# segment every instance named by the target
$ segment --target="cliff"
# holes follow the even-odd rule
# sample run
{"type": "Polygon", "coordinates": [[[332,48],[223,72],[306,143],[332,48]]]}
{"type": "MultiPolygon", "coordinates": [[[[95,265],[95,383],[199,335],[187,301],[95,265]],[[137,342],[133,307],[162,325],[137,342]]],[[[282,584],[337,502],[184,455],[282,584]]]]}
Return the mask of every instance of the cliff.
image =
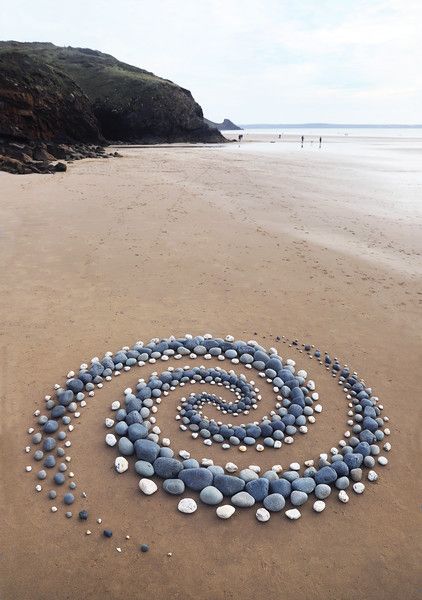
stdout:
{"type": "Polygon", "coordinates": [[[219,131],[228,130],[242,130],[242,128],[236,125],[230,120],[226,118],[224,119],[222,123],[215,123],[205,118],[204,119],[205,123],[210,127],[218,129],[219,131]]]}
{"type": "MultiPolygon", "coordinates": [[[[219,132],[204,123],[202,109],[194,100],[190,92],[170,81],[159,77],[145,70],[121,62],[109,55],[95,50],[69,47],[62,48],[49,43],[0,42],[0,54],[3,58],[2,69],[6,68],[11,56],[18,56],[32,65],[36,64],[42,73],[54,73],[58,89],[63,81],[61,96],[66,97],[72,83],[78,100],[91,126],[87,131],[86,142],[97,128],[106,140],[138,143],[179,142],[221,142],[225,141],[219,132]],[[88,98],[90,107],[82,97],[88,98]]],[[[14,85],[19,89],[31,90],[32,81],[26,79],[25,69],[16,73],[14,85]]],[[[19,122],[19,135],[26,136],[33,133],[33,123],[26,129],[24,119],[19,122]]],[[[72,118],[68,134],[79,133],[79,127],[72,118]]],[[[41,131],[50,133],[56,126],[48,120],[41,131]]],[[[11,99],[4,120],[16,112],[11,99]]],[[[53,105],[56,95],[50,99],[47,92],[45,101],[53,105]]],[[[0,136],[5,133],[0,126],[0,136]]],[[[32,76],[35,81],[35,75],[32,68],[32,76]]],[[[58,112],[62,111],[59,104],[58,112]]]]}

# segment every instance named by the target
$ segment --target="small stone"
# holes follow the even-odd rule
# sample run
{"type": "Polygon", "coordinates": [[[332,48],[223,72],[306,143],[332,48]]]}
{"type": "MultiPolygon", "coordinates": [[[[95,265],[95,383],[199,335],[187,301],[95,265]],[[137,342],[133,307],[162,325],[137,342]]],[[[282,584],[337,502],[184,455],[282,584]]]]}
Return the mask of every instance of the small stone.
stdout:
{"type": "Polygon", "coordinates": [[[139,481],[139,487],[142,492],[146,495],[150,495],[154,494],[157,490],[158,488],[155,482],[149,479],[145,478],[144,478],[139,481]]]}
{"type": "Polygon", "coordinates": [[[259,508],[256,512],[256,517],[259,522],[267,522],[271,517],[269,511],[264,508],[259,508]]]}
{"type": "Polygon", "coordinates": [[[120,407],[121,406],[119,401],[114,401],[111,406],[111,408],[113,411],[117,411],[120,407]]]}
{"type": "Polygon", "coordinates": [[[91,531],[89,530],[87,530],[86,533],[86,535],[91,535],[91,531]]]}
{"type": "Polygon", "coordinates": [[[383,466],[387,465],[389,461],[388,460],[386,457],[382,456],[381,456],[379,457],[378,458],[378,463],[383,466]]]}
{"type": "Polygon", "coordinates": [[[25,467],[25,471],[27,472],[31,472],[32,470],[32,466],[29,465],[25,467]]]}
{"type": "Polygon", "coordinates": [[[237,465],[231,462],[228,462],[225,466],[225,470],[230,473],[233,473],[237,471],[238,469],[237,465]]]}
{"type": "Polygon", "coordinates": [[[35,487],[35,490],[38,492],[42,491],[42,486],[39,484],[38,483],[35,487]]]}
{"type": "Polygon", "coordinates": [[[115,469],[117,473],[121,474],[128,470],[129,464],[126,458],[122,456],[120,456],[115,458],[115,469]]]}
{"type": "Polygon", "coordinates": [[[180,501],[178,505],[178,510],[183,513],[185,514],[189,514],[194,513],[197,509],[197,504],[194,499],[190,498],[185,498],[181,500],[180,501]]]}
{"type": "Polygon", "coordinates": [[[285,514],[288,518],[292,520],[296,520],[300,518],[301,516],[301,514],[299,510],[295,508],[296,509],[291,509],[286,511],[285,514]]]}
{"type": "Polygon", "coordinates": [[[58,510],[56,506],[52,506],[51,508],[51,512],[55,513],[58,510]]]}
{"type": "Polygon", "coordinates": [[[149,550],[149,546],[146,544],[141,544],[140,547],[141,552],[144,553],[148,552],[149,550]]]}
{"type": "Polygon", "coordinates": [[[114,423],[114,420],[109,418],[106,418],[105,421],[105,425],[108,429],[109,428],[113,427],[114,423]]]}
{"type": "Polygon", "coordinates": [[[88,518],[88,511],[86,510],[81,510],[78,515],[80,520],[87,520],[88,518]]]}
{"type": "Polygon", "coordinates": [[[355,482],[359,482],[362,478],[362,473],[363,473],[361,468],[355,468],[350,471],[350,475],[351,479],[355,482]]]}
{"type": "Polygon", "coordinates": [[[323,512],[326,506],[325,502],[321,500],[318,500],[314,502],[313,506],[313,510],[318,513],[323,512]]]}
{"type": "Polygon", "coordinates": [[[370,470],[368,473],[367,477],[370,482],[374,482],[377,481],[378,477],[378,475],[374,470],[370,470]]]}
{"type": "Polygon", "coordinates": [[[362,494],[363,493],[365,489],[365,485],[363,483],[359,482],[353,484],[353,488],[354,492],[358,494],[362,494]]]}
{"type": "Polygon", "coordinates": [[[108,529],[105,529],[103,532],[104,537],[111,538],[113,534],[112,535],[112,530],[108,529]]]}
{"type": "Polygon", "coordinates": [[[101,518],[97,518],[97,523],[100,524],[102,523],[102,519],[101,518]]]}
{"type": "Polygon", "coordinates": [[[300,469],[300,464],[296,462],[294,462],[290,464],[290,469],[295,471],[299,471],[300,469]]]}
{"type": "Polygon", "coordinates": [[[228,519],[232,517],[235,512],[235,507],[231,505],[224,505],[217,508],[216,511],[217,516],[222,519],[228,519]]]}
{"type": "Polygon", "coordinates": [[[349,497],[345,490],[341,490],[338,494],[338,497],[341,502],[346,503],[349,501],[349,497]]]}

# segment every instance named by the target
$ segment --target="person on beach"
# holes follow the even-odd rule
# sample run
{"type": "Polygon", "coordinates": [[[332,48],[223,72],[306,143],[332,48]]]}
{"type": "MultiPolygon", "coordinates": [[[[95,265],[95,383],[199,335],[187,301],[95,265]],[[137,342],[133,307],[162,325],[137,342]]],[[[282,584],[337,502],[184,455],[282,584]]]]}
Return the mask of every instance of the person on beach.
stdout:
{"type": "Polygon", "coordinates": [[[320,135],[319,140],[319,148],[321,148],[322,141],[322,137],[320,135]]]}
{"type": "Polygon", "coordinates": [[[243,137],[243,134],[239,134],[238,137],[239,142],[242,141],[243,137]]]}
{"type": "Polygon", "coordinates": [[[301,138],[301,147],[303,147],[304,141],[304,135],[302,135],[301,138]]]}

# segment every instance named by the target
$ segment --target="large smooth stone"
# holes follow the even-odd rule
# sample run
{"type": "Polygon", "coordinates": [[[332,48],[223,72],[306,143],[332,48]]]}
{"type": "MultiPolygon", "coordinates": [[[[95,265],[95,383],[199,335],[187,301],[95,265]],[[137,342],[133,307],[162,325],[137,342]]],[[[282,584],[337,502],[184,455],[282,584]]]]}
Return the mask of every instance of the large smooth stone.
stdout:
{"type": "Polygon", "coordinates": [[[328,498],[332,491],[330,486],[326,484],[318,484],[316,487],[314,492],[316,497],[320,500],[324,500],[324,499],[328,498]]]}
{"type": "Polygon", "coordinates": [[[264,498],[263,503],[265,508],[271,512],[278,512],[282,510],[285,506],[285,500],[284,496],[278,493],[273,493],[264,498]]]}
{"type": "Polygon", "coordinates": [[[121,437],[118,442],[118,448],[120,453],[125,456],[131,456],[134,452],[134,448],[133,444],[129,439],[125,437],[121,437]]]}
{"type": "Polygon", "coordinates": [[[200,491],[206,487],[212,484],[213,480],[213,474],[206,468],[193,468],[191,469],[185,469],[179,473],[179,477],[185,484],[189,488],[195,491],[200,491]]]}
{"type": "Polygon", "coordinates": [[[273,493],[277,493],[281,494],[284,498],[286,498],[290,495],[291,491],[291,483],[285,479],[277,479],[275,480],[271,480],[270,483],[270,492],[273,493]]]}
{"type": "Polygon", "coordinates": [[[239,507],[242,508],[248,508],[254,505],[255,504],[255,500],[252,495],[247,492],[243,491],[241,491],[231,497],[231,500],[234,505],[239,507]]]}
{"type": "Polygon", "coordinates": [[[329,466],[325,466],[319,469],[315,475],[315,482],[318,484],[328,484],[334,482],[337,478],[337,474],[335,470],[329,466]]]}
{"type": "Polygon", "coordinates": [[[158,457],[154,462],[153,466],[156,474],[160,477],[164,479],[172,479],[176,478],[183,469],[182,463],[176,459],[172,458],[162,457],[158,457]]]}
{"type": "Polygon", "coordinates": [[[308,494],[312,492],[315,488],[316,484],[314,479],[310,477],[300,477],[292,482],[292,489],[295,490],[307,493],[308,494]]]}
{"type": "Polygon", "coordinates": [[[304,492],[295,490],[291,492],[290,501],[293,506],[300,506],[306,502],[308,498],[308,495],[304,492]]]}
{"type": "Polygon", "coordinates": [[[172,495],[179,495],[185,492],[185,485],[183,481],[179,479],[168,479],[163,482],[163,489],[168,493],[172,495]]]}
{"type": "Polygon", "coordinates": [[[152,463],[155,461],[159,454],[160,450],[160,446],[156,443],[150,440],[146,439],[140,439],[136,440],[134,445],[135,449],[136,456],[139,460],[143,460],[152,463]]]}
{"type": "Polygon", "coordinates": [[[223,495],[220,490],[213,486],[208,486],[201,490],[200,495],[200,500],[204,503],[208,505],[216,505],[220,503],[223,499],[223,495]]]}
{"type": "Polygon", "coordinates": [[[233,496],[237,493],[243,490],[245,486],[245,481],[238,477],[227,475],[216,475],[214,478],[214,486],[222,492],[224,496],[233,496]]]}
{"type": "Polygon", "coordinates": [[[246,491],[257,501],[263,501],[266,496],[268,495],[269,491],[269,487],[270,483],[268,479],[264,478],[260,478],[253,480],[246,483],[246,491]]]}

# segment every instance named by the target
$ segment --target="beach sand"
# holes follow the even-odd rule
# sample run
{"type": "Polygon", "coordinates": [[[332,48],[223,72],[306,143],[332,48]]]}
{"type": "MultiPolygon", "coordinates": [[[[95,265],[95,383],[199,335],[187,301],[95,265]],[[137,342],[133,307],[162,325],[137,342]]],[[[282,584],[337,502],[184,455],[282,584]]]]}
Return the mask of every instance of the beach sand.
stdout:
{"type": "MultiPolygon", "coordinates": [[[[421,277],[421,208],[422,176],[418,165],[420,146],[366,140],[299,149],[297,143],[275,150],[251,144],[210,147],[121,149],[124,158],[75,162],[65,174],[16,176],[0,173],[0,392],[2,412],[0,423],[0,596],[2,600],[98,598],[244,599],[417,599],[422,591],[419,577],[421,501],[419,480],[420,442],[421,277]],[[290,523],[281,512],[264,525],[256,522],[253,509],[238,512],[228,523],[218,520],[213,509],[202,505],[192,517],[177,513],[177,500],[161,492],[149,498],[141,496],[134,473],[116,474],[113,468],[116,451],[105,446],[104,418],[110,415],[110,404],[155,366],[120,376],[91,398],[71,436],[71,465],[80,491],[89,497],[74,504],[74,513],[87,505],[91,518],[85,523],[65,518],[61,500],[54,515],[44,493],[35,493],[35,465],[23,449],[31,441],[26,430],[36,422],[32,415],[56,382],[63,383],[66,373],[96,355],[157,336],[188,333],[234,334],[237,339],[255,339],[267,347],[275,344],[283,357],[291,357],[316,380],[324,410],[306,436],[296,437],[294,445],[262,454],[204,446],[178,430],[174,418],[181,390],[174,391],[161,406],[157,423],[175,445],[223,464],[230,460],[242,467],[257,463],[267,467],[314,458],[337,444],[346,429],[347,404],[342,391],[315,361],[274,340],[277,335],[312,343],[356,369],[380,398],[391,425],[389,465],[376,468],[381,478],[359,497],[351,491],[348,505],[330,497],[325,512],[317,516],[307,504],[299,521],[290,523]],[[114,530],[111,541],[100,536],[103,526],[114,530]],[[150,544],[150,553],[140,554],[139,543],[150,544]],[[25,474],[26,464],[34,464],[34,472],[25,474]]],[[[257,419],[274,407],[270,386],[260,382],[263,397],[257,419]]]]}

